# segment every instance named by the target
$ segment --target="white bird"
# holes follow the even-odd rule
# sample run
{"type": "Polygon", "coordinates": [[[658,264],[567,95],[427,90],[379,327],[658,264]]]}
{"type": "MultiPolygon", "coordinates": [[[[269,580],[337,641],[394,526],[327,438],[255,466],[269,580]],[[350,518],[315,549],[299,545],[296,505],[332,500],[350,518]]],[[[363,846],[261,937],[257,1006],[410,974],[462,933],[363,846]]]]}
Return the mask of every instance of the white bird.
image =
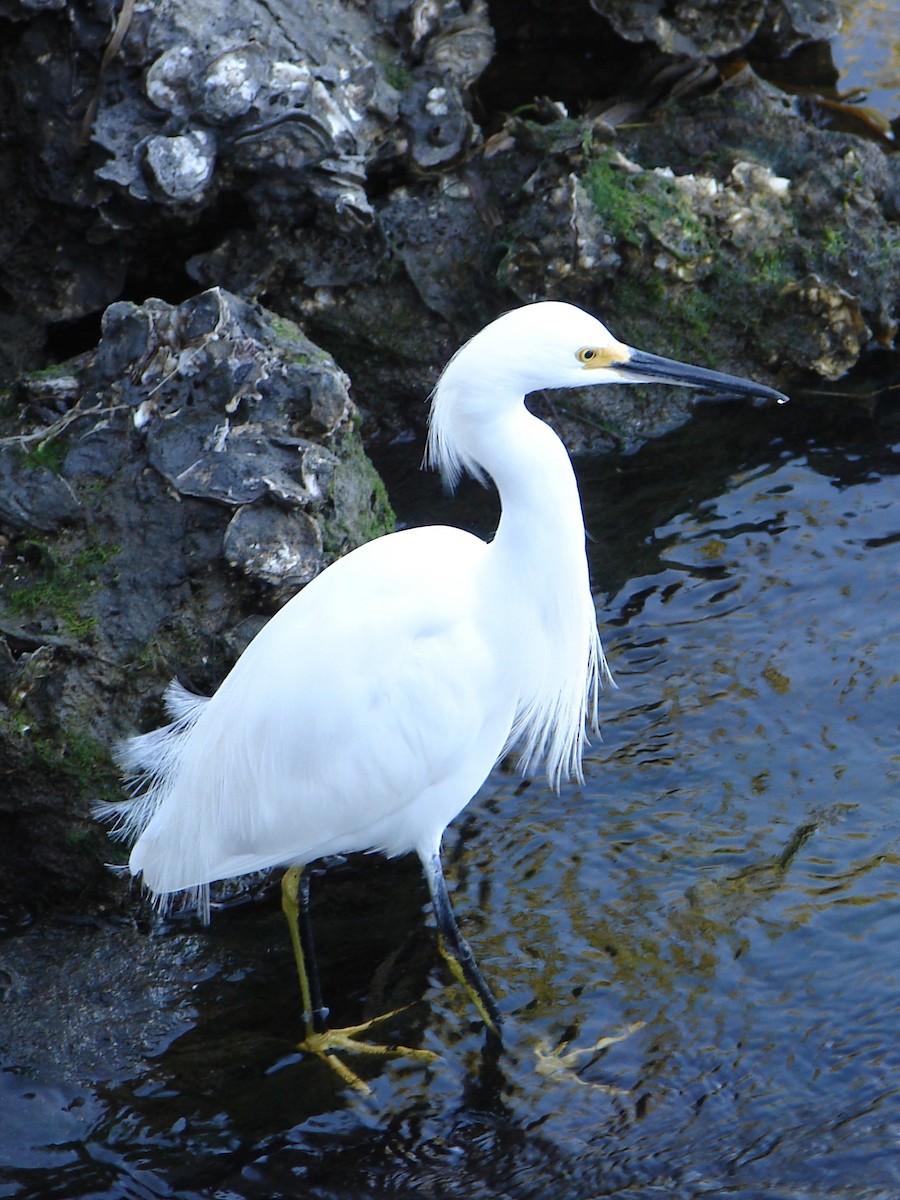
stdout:
{"type": "Polygon", "coordinates": [[[414,528],[382,537],[337,560],[279,611],[253,640],[210,700],[171,684],[166,697],[171,724],[126,742],[120,756],[135,795],[112,809],[117,833],[135,842],[128,865],[162,904],[184,889],[207,916],[209,883],[270,867],[288,867],[282,887],[301,983],[307,1035],[300,1048],[322,1056],[349,1084],[364,1085],[335,1052],[384,1053],[389,1049],[359,1040],[362,1029],[328,1030],[312,956],[304,866],[324,856],[360,851],[419,855],[430,888],[443,952],[455,976],[467,986],[489,1030],[499,1033],[500,1012],[454,920],[441,867],[441,837],[506,751],[517,750],[523,772],[543,763],[552,784],[580,774],[587,729],[596,725],[599,687],[611,679],[598,636],[589,580],[582,509],[571,461],[557,434],[525,408],[524,397],[537,389],[583,387],[588,384],[659,381],[782,401],[787,398],[767,387],[640,352],[618,342],[597,319],[569,304],[545,301],[508,312],[482,330],[452,357],[433,394],[426,457],[452,487],[465,472],[497,486],[503,508],[499,526],[490,543],[450,526],[414,528]]]}

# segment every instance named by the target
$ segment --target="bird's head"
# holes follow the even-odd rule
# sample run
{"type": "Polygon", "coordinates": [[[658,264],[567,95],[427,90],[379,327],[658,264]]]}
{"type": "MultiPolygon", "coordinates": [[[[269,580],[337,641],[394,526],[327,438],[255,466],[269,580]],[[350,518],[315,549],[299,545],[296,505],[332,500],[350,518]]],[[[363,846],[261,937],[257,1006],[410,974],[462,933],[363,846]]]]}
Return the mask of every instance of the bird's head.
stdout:
{"type": "Polygon", "coordinates": [[[428,459],[452,480],[463,470],[474,470],[464,447],[466,426],[489,421],[518,406],[526,394],[542,389],[575,388],[607,383],[663,383],[700,389],[712,394],[731,397],[746,396],[783,402],[788,398],[770,387],[709,369],[689,365],[632,348],[614,337],[598,319],[569,303],[550,301],[531,304],[504,314],[480,331],[454,355],[441,377],[433,397],[428,459]]]}
{"type": "Polygon", "coordinates": [[[482,397],[512,393],[518,398],[538,389],[575,388],[606,383],[658,382],[701,389],[724,396],[749,396],[785,401],[786,397],[764,385],[700,367],[692,366],[632,348],[616,338],[600,321],[576,306],[562,302],[548,301],[531,304],[502,315],[473,337],[456,355],[445,372],[446,377],[463,375],[481,384],[476,388],[482,397]]]}

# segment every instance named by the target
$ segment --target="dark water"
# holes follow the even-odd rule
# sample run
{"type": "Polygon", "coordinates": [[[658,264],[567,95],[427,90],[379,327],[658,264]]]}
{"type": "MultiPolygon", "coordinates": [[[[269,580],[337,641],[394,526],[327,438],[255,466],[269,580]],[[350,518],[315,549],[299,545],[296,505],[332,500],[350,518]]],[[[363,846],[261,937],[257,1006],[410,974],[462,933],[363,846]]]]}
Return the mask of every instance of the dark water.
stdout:
{"type": "Polygon", "coordinates": [[[845,93],[857,88],[862,89],[868,102],[890,119],[898,116],[898,87],[900,83],[900,56],[898,52],[896,6],[889,0],[873,3],[869,0],[839,0],[842,23],[840,33],[831,43],[835,64],[840,73],[839,88],[845,93]]]}
{"type": "MultiPolygon", "coordinates": [[[[291,1051],[300,1029],[291,958],[275,899],[217,915],[209,931],[174,925],[150,935],[110,928],[38,930],[17,940],[18,965],[6,958],[7,1012],[19,1001],[45,1012],[31,1046],[0,1033],[0,1197],[562,1197],[891,1198],[900,1196],[900,862],[897,735],[900,718],[900,412],[895,391],[874,405],[852,398],[811,397],[772,411],[737,404],[702,408],[688,427],[623,460],[600,456],[579,461],[603,634],[620,688],[604,697],[604,740],[588,753],[586,785],[555,793],[498,771],[447,837],[448,874],[457,909],[506,1018],[507,1048],[493,1056],[465,999],[440,968],[416,864],[362,861],[315,881],[324,984],[341,1023],[362,1018],[366,992],[375,1011],[413,1002],[388,1028],[395,1039],[439,1051],[444,1061],[428,1070],[399,1060],[364,1067],[374,1090],[370,1100],[340,1090],[328,1071],[291,1051]]],[[[392,462],[398,505],[427,509],[427,497],[408,495],[401,453],[392,462]]],[[[449,509],[480,520],[474,490],[449,509]]]]}

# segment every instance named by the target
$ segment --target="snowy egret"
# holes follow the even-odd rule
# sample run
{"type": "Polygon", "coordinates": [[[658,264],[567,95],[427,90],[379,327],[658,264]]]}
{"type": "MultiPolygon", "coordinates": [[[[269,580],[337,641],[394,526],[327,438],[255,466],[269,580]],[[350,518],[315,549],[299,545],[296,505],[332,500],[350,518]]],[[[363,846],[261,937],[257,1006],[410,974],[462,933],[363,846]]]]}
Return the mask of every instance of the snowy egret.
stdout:
{"type": "Polygon", "coordinates": [[[610,678],[598,635],[588,575],[582,510],[571,461],[557,434],[525,408],[524,397],[537,389],[582,387],[588,384],[658,381],[780,401],[787,398],[765,386],[641,352],[616,340],[600,321],[568,303],[542,302],[508,312],[482,330],[454,355],[433,392],[426,459],[453,486],[464,471],[497,487],[503,508],[498,530],[490,543],[455,528],[439,526],[403,530],[367,543],[333,564],[278,612],[254,639],[210,700],[171,684],[166,696],[170,725],[127,741],[120,755],[134,798],[113,806],[117,834],[134,841],[129,866],[161,904],[185,889],[206,917],[210,882],[270,867],[287,867],[281,890],[297,962],[307,1034],[299,1049],[320,1055],[347,1083],[363,1086],[339,1053],[403,1053],[430,1059],[430,1053],[370,1044],[358,1036],[367,1026],[328,1030],[312,950],[305,865],[326,856],[359,851],[417,852],[430,887],[442,951],[455,977],[465,985],[489,1030],[499,1032],[500,1012],[454,919],[441,865],[441,836],[507,750],[516,749],[523,772],[543,762],[552,785],[580,773],[587,729],[596,725],[599,687],[610,678]]]}

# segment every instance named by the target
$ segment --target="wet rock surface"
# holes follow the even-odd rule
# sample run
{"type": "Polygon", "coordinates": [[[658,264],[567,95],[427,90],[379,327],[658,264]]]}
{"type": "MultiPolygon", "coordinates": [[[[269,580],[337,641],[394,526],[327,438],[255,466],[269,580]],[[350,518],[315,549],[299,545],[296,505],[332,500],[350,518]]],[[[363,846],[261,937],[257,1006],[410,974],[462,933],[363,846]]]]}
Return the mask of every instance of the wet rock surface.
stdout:
{"type": "Polygon", "coordinates": [[[757,37],[764,36],[772,39],[783,53],[801,42],[812,39],[825,39],[837,32],[840,16],[836,0],[787,0],[783,3],[768,3],[764,0],[742,0],[726,5],[703,3],[672,5],[663,0],[643,0],[639,3],[630,3],[626,0],[591,0],[591,6],[608,20],[617,33],[631,42],[653,42],[668,53],[720,55],[743,49],[757,37]]]}
{"type": "Polygon", "coordinates": [[[232,210],[255,229],[302,226],[316,213],[331,230],[371,225],[373,214],[366,176],[405,157],[430,168],[461,155],[476,129],[463,96],[490,56],[492,41],[486,6],[379,5],[370,10],[339,0],[329,5],[243,1],[235,5],[183,3],[147,6],[6,4],[5,50],[0,53],[0,69],[11,117],[0,173],[6,248],[2,278],[10,323],[16,312],[31,312],[45,325],[95,313],[121,294],[127,277],[177,276],[192,247],[195,252],[232,210]],[[43,261],[43,231],[51,225],[58,240],[57,254],[43,261]],[[160,254],[164,262],[140,261],[147,255],[160,254]]]}
{"type": "Polygon", "coordinates": [[[564,175],[545,159],[530,184],[550,202],[530,209],[524,237],[509,251],[503,266],[518,296],[528,298],[548,275],[557,294],[615,314],[621,334],[634,344],[651,345],[662,326],[672,355],[690,358],[692,346],[715,343],[717,360],[738,367],[752,341],[756,371],[812,372],[832,380],[853,367],[872,335],[888,345],[896,334],[897,259],[893,251],[900,176],[877,147],[854,138],[811,131],[793,104],[746,69],[712,94],[680,104],[663,125],[651,122],[609,141],[601,123],[571,131],[569,144],[552,143],[553,129],[523,129],[519,136],[536,137],[575,168],[564,175]],[[652,271],[635,273],[635,261],[652,264],[652,271]]]}
{"type": "MultiPolygon", "coordinates": [[[[344,549],[389,526],[387,504],[362,453],[348,381],[374,432],[421,436],[427,393],[459,342],[506,307],[537,298],[568,298],[604,316],[620,338],[646,349],[755,376],[787,388],[799,377],[834,379],[853,366],[873,339],[888,346],[897,332],[899,171],[889,143],[827,128],[814,99],[767,85],[749,63],[776,63],[834,27],[830,0],[757,0],[730,6],[596,3],[553,6],[384,0],[376,4],[170,4],[150,6],[0,2],[0,76],[7,126],[0,144],[0,374],[8,380],[36,367],[5,395],[0,433],[0,719],[9,870],[0,873],[0,910],[86,904],[107,892],[99,862],[108,853],[84,818],[87,801],[117,787],[107,751],[115,736],[154,721],[164,680],[178,671],[210,690],[265,616],[344,549]],[[48,823],[45,844],[27,832],[48,823]]],[[[635,444],[685,418],[686,393],[615,391],[534,401],[576,448],[635,444]]]]}

